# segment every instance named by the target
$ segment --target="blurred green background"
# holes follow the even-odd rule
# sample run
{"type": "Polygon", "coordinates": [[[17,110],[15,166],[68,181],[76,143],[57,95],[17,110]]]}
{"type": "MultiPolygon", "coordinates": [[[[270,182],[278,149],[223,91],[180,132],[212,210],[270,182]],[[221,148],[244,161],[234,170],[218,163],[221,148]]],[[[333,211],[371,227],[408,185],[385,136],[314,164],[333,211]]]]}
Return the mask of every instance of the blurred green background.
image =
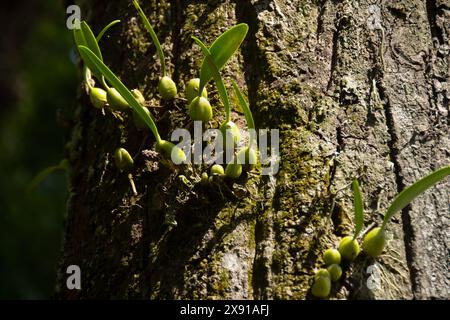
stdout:
{"type": "Polygon", "coordinates": [[[54,291],[56,276],[56,268],[61,248],[67,191],[65,173],[61,170],[51,174],[32,192],[26,193],[26,186],[38,172],[45,168],[58,163],[64,158],[64,145],[67,141],[70,128],[70,113],[76,102],[76,94],[79,81],[76,66],[71,62],[72,42],[71,32],[66,28],[66,5],[63,1],[45,0],[36,1],[22,0],[20,1],[3,1],[0,5],[0,15],[4,28],[0,40],[0,175],[1,179],[0,190],[0,299],[20,299],[51,298],[54,291]]]}

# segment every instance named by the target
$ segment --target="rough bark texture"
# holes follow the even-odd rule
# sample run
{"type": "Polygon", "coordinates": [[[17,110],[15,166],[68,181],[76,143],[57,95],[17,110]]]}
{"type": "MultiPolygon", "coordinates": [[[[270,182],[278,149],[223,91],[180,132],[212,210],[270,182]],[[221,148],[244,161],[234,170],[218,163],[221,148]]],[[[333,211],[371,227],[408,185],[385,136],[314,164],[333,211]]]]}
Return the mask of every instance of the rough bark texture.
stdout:
{"type": "MultiPolygon", "coordinates": [[[[153,150],[153,137],[135,130],[128,114],[123,114],[123,121],[107,112],[105,116],[91,107],[86,97],[81,94],[71,141],[67,149],[71,167],[65,242],[60,266],[58,298],[150,298],[301,299],[310,297],[309,290],[314,270],[322,265],[322,252],[353,231],[350,182],[356,176],[360,176],[366,209],[365,224],[380,223],[385,209],[395,194],[420,177],[449,162],[449,31],[450,8],[446,2],[429,0],[375,1],[380,10],[382,30],[368,27],[370,1],[174,1],[146,1],[143,6],[163,43],[171,73],[182,94],[185,81],[198,75],[202,54],[190,37],[194,35],[209,43],[227,28],[239,22],[246,22],[251,27],[242,48],[222,72],[226,80],[235,79],[247,92],[257,128],[279,128],[281,141],[280,172],[274,177],[249,174],[234,182],[218,182],[208,187],[184,185],[178,175],[196,180],[202,168],[168,168],[146,150],[153,150]],[[113,149],[124,145],[135,157],[134,179],[139,195],[132,196],[126,175],[117,171],[112,160],[113,149]],[[69,264],[78,264],[82,271],[82,290],[66,290],[65,271],[69,264]],[[164,224],[174,217],[178,226],[164,224]]],[[[365,299],[392,298],[448,298],[449,184],[447,180],[421,197],[394,218],[388,229],[390,241],[384,254],[375,261],[362,255],[346,269],[343,279],[333,287],[332,297],[365,299]],[[376,266],[382,282],[371,291],[367,285],[372,265],[376,266]]],[[[160,102],[156,92],[159,70],[154,47],[129,1],[89,1],[83,8],[87,20],[98,30],[111,19],[122,18],[121,26],[101,43],[106,61],[130,88],[141,88],[165,138],[174,128],[190,126],[184,101],[160,102]]],[[[209,87],[216,113],[210,127],[217,127],[223,113],[214,90],[209,87]]],[[[240,121],[243,115],[235,113],[234,118],[240,121]]]]}

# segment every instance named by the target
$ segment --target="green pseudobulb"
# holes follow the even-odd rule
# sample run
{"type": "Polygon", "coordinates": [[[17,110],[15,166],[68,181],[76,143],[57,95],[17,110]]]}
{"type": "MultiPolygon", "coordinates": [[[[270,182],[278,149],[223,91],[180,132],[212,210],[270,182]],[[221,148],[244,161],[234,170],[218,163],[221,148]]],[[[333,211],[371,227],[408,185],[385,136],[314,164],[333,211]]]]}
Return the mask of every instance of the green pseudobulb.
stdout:
{"type": "Polygon", "coordinates": [[[134,163],[133,159],[132,158],[126,149],[122,148],[117,148],[114,157],[116,166],[121,170],[128,170],[132,168],[134,163]]]}
{"type": "Polygon", "coordinates": [[[208,182],[208,176],[207,172],[203,172],[201,175],[201,184],[206,185],[208,182]]]}
{"type": "Polygon", "coordinates": [[[335,282],[339,280],[342,275],[342,268],[337,264],[331,264],[327,269],[329,273],[331,281],[335,282]]]}
{"type": "Polygon", "coordinates": [[[186,160],[186,156],[182,149],[179,147],[168,141],[162,140],[160,142],[156,144],[156,151],[162,154],[164,158],[171,159],[173,163],[177,165],[180,164],[186,160]]]}
{"type": "Polygon", "coordinates": [[[237,155],[238,163],[241,163],[244,171],[248,171],[252,170],[255,166],[257,162],[257,154],[254,148],[246,147],[239,151],[237,155]]]}
{"type": "Polygon", "coordinates": [[[233,122],[231,120],[220,125],[219,129],[222,135],[223,144],[223,148],[227,147],[231,148],[239,142],[241,138],[239,127],[233,122]]]}
{"type": "Polygon", "coordinates": [[[341,257],[349,261],[353,261],[358,255],[360,251],[360,248],[358,242],[351,236],[347,236],[343,238],[342,238],[339,244],[339,248],[338,249],[341,255],[341,257]]]}
{"type": "Polygon", "coordinates": [[[329,296],[331,288],[331,284],[330,277],[322,276],[321,277],[317,277],[314,281],[313,285],[311,289],[311,293],[316,297],[321,298],[325,298],[329,296]]]}
{"type": "Polygon", "coordinates": [[[136,89],[132,89],[134,90],[131,90],[131,92],[136,99],[142,107],[143,106],[145,105],[145,99],[143,95],[140,91],[141,90],[136,89]]]}
{"type": "Polygon", "coordinates": [[[212,108],[209,102],[206,98],[202,97],[195,97],[189,106],[189,114],[192,120],[197,121],[208,122],[212,117],[212,108]]]}
{"type": "MultiPolygon", "coordinates": [[[[131,91],[133,95],[139,103],[143,108],[146,114],[147,113],[151,117],[150,112],[148,108],[144,106],[145,104],[145,99],[142,93],[137,89],[136,89],[131,90],[131,91]]],[[[148,127],[146,123],[137,112],[133,110],[133,121],[135,125],[138,130],[143,130],[147,128],[148,127]]]]}
{"type": "Polygon", "coordinates": [[[331,248],[329,249],[328,249],[324,252],[323,257],[324,263],[328,266],[334,264],[340,264],[341,260],[341,255],[339,251],[335,249],[331,248]]]}
{"type": "Polygon", "coordinates": [[[233,161],[227,164],[225,171],[225,175],[230,178],[235,179],[239,178],[241,176],[242,172],[242,165],[233,160],[233,161]]]}
{"type": "Polygon", "coordinates": [[[159,92],[161,96],[164,100],[169,100],[174,99],[177,95],[177,90],[176,86],[174,82],[170,77],[166,76],[164,76],[159,80],[158,87],[159,92]]]}
{"type": "Polygon", "coordinates": [[[324,268],[320,269],[315,273],[314,278],[315,280],[321,277],[327,277],[329,278],[330,276],[329,271],[326,269],[322,269],[324,268]]]}
{"type": "Polygon", "coordinates": [[[386,236],[385,231],[381,228],[379,227],[372,229],[369,233],[368,232],[364,238],[362,246],[363,247],[363,251],[368,255],[374,258],[378,257],[383,251],[386,244],[386,236]]]}
{"type": "MultiPolygon", "coordinates": [[[[193,99],[199,96],[199,90],[200,80],[199,78],[195,78],[190,80],[189,81],[186,85],[186,98],[189,104],[191,103],[193,99]]],[[[201,96],[207,99],[208,97],[206,88],[204,88],[202,92],[201,96]]]]}
{"type": "Polygon", "coordinates": [[[109,88],[107,92],[107,101],[110,106],[113,110],[119,110],[117,111],[124,110],[130,108],[129,104],[126,101],[115,88],[109,88]]]}
{"type": "Polygon", "coordinates": [[[104,90],[100,88],[92,87],[89,92],[90,100],[94,107],[100,109],[104,108],[107,102],[107,92],[104,90]]]}
{"type": "Polygon", "coordinates": [[[223,166],[219,164],[214,164],[211,168],[210,170],[210,174],[213,175],[223,175],[225,174],[223,166]]]}

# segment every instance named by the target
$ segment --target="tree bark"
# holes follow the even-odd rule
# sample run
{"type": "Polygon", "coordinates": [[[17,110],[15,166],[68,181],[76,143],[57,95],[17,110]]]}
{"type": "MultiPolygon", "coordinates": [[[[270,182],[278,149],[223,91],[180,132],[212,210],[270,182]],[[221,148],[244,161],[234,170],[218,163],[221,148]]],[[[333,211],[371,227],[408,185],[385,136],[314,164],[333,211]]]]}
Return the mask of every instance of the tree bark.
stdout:
{"type": "MultiPolygon", "coordinates": [[[[449,28],[450,8],[444,0],[377,1],[372,8],[373,1],[254,1],[174,1],[147,1],[142,5],[162,42],[170,72],[182,97],[184,83],[198,75],[203,54],[190,38],[195,35],[209,44],[222,32],[236,23],[244,22],[249,25],[249,32],[240,50],[222,71],[228,87],[232,78],[246,90],[257,128],[280,128],[280,171],[272,177],[251,173],[234,182],[218,181],[207,187],[196,184],[192,188],[180,182],[180,174],[192,182],[206,167],[168,168],[154,157],[154,140],[150,134],[136,131],[128,113],[122,120],[94,109],[82,92],[75,114],[75,128],[66,152],[70,163],[70,195],[68,200],[65,239],[60,266],[57,296],[61,298],[223,299],[308,299],[314,269],[322,267],[322,251],[338,244],[340,237],[353,233],[352,195],[349,183],[358,176],[362,186],[365,208],[365,225],[380,224],[386,208],[395,195],[405,187],[431,171],[449,163],[449,101],[450,93],[449,28]],[[126,176],[114,167],[113,151],[122,145],[136,158],[133,175],[139,195],[133,196],[126,176]],[[66,267],[73,263],[82,269],[82,290],[66,289],[66,267]],[[176,226],[165,223],[172,218],[177,222],[176,226]],[[379,8],[380,20],[372,20],[379,8]]],[[[449,180],[445,180],[395,216],[388,228],[389,242],[383,256],[374,260],[361,255],[347,267],[340,282],[333,286],[331,297],[345,299],[448,299],[449,180]]],[[[96,1],[88,2],[82,9],[96,32],[111,19],[122,19],[121,25],[101,42],[106,62],[130,88],[138,88],[143,91],[163,137],[169,138],[175,127],[190,127],[184,101],[160,102],[157,93],[157,82],[160,74],[154,46],[130,2],[96,1]]],[[[214,110],[213,128],[217,128],[223,113],[214,88],[210,85],[209,90],[214,110]]],[[[232,115],[239,122],[244,117],[238,112],[232,115]]]]}

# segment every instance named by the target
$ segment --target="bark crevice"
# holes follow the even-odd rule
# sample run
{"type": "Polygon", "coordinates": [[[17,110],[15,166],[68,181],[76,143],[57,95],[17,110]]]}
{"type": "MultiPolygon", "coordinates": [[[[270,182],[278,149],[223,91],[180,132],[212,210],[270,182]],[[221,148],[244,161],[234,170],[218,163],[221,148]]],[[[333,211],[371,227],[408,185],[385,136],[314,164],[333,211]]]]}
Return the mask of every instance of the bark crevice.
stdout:
{"type": "MultiPolygon", "coordinates": [[[[388,96],[382,84],[381,85],[382,78],[375,82],[381,100],[384,107],[384,111],[386,119],[386,123],[389,136],[388,145],[391,160],[394,166],[394,171],[397,190],[397,193],[401,192],[405,187],[401,173],[402,171],[401,166],[398,160],[399,150],[399,143],[395,127],[395,122],[393,113],[388,96]]],[[[413,263],[415,255],[413,245],[415,237],[414,234],[414,230],[411,223],[411,217],[409,212],[410,208],[408,206],[401,211],[401,215],[404,237],[405,254],[412,288],[412,293],[415,294],[417,287],[417,281],[418,271],[413,263]]]]}

